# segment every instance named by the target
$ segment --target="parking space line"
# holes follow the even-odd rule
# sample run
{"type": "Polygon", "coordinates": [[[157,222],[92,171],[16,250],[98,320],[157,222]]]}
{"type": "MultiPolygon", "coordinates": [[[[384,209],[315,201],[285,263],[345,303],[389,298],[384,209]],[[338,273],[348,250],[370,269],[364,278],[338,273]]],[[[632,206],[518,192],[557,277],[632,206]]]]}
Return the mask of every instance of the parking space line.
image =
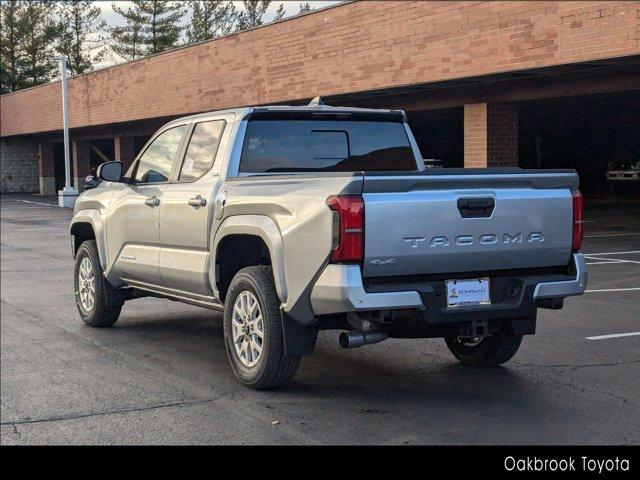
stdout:
{"type": "Polygon", "coordinates": [[[584,238],[599,238],[608,237],[629,236],[633,236],[640,235],[640,232],[633,232],[629,233],[623,233],[607,234],[603,234],[585,235],[584,238]]]}
{"type": "Polygon", "coordinates": [[[640,253],[640,249],[635,251],[614,252],[594,253],[588,253],[584,252],[584,256],[587,257],[594,256],[615,255],[619,255],[636,254],[640,253]]]}
{"type": "Polygon", "coordinates": [[[610,292],[614,292],[635,291],[640,291],[640,287],[633,287],[631,288],[626,288],[600,289],[586,290],[585,293],[591,293],[610,292]]]}
{"type": "Polygon", "coordinates": [[[21,202],[29,204],[34,204],[47,206],[52,207],[56,207],[59,205],[42,202],[32,201],[22,200],[18,200],[16,201],[21,202]]]}
{"type": "Polygon", "coordinates": [[[624,333],[605,335],[596,336],[588,337],[584,337],[588,340],[598,340],[624,337],[635,336],[640,335],[640,332],[627,332],[629,333],[624,333]]]}
{"type": "Polygon", "coordinates": [[[62,220],[66,218],[65,216],[49,217],[41,217],[19,216],[1,216],[2,220],[62,220]]]}
{"type": "Polygon", "coordinates": [[[596,263],[591,262],[587,262],[587,265],[591,264],[612,263],[625,263],[640,264],[640,261],[628,260],[612,258],[601,258],[589,255],[585,255],[585,259],[589,260],[593,260],[602,261],[600,262],[594,262],[596,263]]]}
{"type": "Polygon", "coordinates": [[[66,226],[62,227],[49,227],[35,228],[23,229],[9,230],[12,231],[22,232],[31,231],[38,231],[55,230],[59,230],[63,229],[65,230],[69,227],[66,226]]]}
{"type": "Polygon", "coordinates": [[[10,206],[4,206],[0,207],[0,211],[14,211],[31,210],[50,211],[39,206],[29,206],[17,205],[14,205],[10,206]]]}
{"type": "Polygon", "coordinates": [[[613,260],[611,261],[590,262],[586,262],[586,265],[595,265],[612,264],[616,264],[625,263],[627,262],[622,262],[615,260],[613,260]]]}

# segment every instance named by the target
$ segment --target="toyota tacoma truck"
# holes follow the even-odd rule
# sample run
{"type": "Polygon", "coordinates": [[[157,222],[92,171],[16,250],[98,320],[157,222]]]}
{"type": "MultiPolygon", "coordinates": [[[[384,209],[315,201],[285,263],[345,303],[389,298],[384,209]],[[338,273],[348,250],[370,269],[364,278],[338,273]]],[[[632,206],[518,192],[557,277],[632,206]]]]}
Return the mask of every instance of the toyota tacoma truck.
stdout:
{"type": "Polygon", "coordinates": [[[240,381],[253,388],[271,388],[293,379],[302,356],[313,352],[319,330],[342,330],[338,337],[341,347],[352,348],[393,338],[444,338],[452,354],[466,366],[489,367],[505,363],[518,351],[523,335],[535,333],[537,308],[561,309],[565,297],[584,293],[587,281],[586,263],[580,251],[583,235],[583,205],[575,170],[470,169],[426,168],[403,111],[327,107],[317,100],[309,105],[244,108],[189,116],[168,123],[151,138],[125,173],[121,162],[106,162],[96,172],[100,185],[82,194],[77,200],[70,228],[75,266],[75,299],[82,321],[93,327],[108,327],[116,322],[124,302],[145,296],[162,297],[223,312],[224,338],[231,367],[240,381]]]}

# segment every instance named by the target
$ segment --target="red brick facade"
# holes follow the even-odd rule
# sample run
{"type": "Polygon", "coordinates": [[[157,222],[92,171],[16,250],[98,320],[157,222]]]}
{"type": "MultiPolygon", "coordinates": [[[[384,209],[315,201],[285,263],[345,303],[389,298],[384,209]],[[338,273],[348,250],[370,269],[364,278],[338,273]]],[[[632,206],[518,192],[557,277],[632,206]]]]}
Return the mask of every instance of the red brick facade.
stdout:
{"type": "Polygon", "coordinates": [[[494,167],[505,167],[518,166],[518,109],[515,105],[501,104],[487,104],[487,166],[494,167]]]}
{"type": "Polygon", "coordinates": [[[487,166],[487,103],[479,103],[477,104],[468,104],[464,106],[464,159],[465,167],[483,167],[487,166]]]}
{"type": "Polygon", "coordinates": [[[76,140],[72,142],[71,156],[73,177],[72,181],[75,189],[80,191],[84,180],[90,169],[90,153],[91,143],[85,140],[76,140]]]}
{"type": "Polygon", "coordinates": [[[134,138],[130,137],[114,137],[114,146],[115,156],[114,160],[121,161],[124,165],[125,171],[132,164],[135,158],[136,154],[135,143],[134,138]]]}
{"type": "MultiPolygon", "coordinates": [[[[276,103],[309,98],[318,94],[329,95],[424,83],[503,72],[640,54],[639,2],[511,1],[466,2],[377,1],[350,3],[242,33],[76,77],[69,81],[70,124],[73,128],[176,115],[254,104],[276,103]]],[[[60,84],[56,82],[1,97],[0,136],[9,136],[61,129],[60,84]]]]}

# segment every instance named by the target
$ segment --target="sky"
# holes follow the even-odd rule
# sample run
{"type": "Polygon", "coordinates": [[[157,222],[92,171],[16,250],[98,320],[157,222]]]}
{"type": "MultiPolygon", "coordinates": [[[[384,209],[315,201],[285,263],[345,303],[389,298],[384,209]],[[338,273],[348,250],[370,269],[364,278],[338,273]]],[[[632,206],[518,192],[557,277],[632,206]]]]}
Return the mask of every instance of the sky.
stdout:
{"type": "MultiPolygon", "coordinates": [[[[98,5],[102,12],[102,18],[106,21],[109,26],[116,26],[124,24],[123,18],[113,10],[112,4],[116,4],[120,7],[125,9],[133,3],[129,1],[97,1],[93,3],[98,5]]],[[[285,9],[285,18],[298,14],[300,3],[305,3],[305,0],[289,1],[281,1],[273,0],[264,17],[265,24],[273,19],[278,6],[282,3],[285,9]]],[[[103,61],[97,64],[95,68],[102,68],[123,62],[123,60],[109,50],[103,61]]],[[[335,4],[342,0],[314,0],[307,0],[316,9],[335,4]]],[[[237,10],[244,10],[242,1],[234,1],[237,10]]],[[[104,31],[97,35],[108,38],[108,34],[104,31]]],[[[186,25],[189,20],[186,16],[184,22],[186,25]]]]}

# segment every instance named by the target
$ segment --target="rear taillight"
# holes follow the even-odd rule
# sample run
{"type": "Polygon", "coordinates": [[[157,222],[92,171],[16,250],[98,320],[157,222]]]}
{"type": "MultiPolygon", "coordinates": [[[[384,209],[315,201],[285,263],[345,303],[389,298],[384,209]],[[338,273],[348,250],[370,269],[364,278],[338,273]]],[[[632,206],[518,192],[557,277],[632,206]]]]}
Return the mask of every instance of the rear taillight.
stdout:
{"type": "Polygon", "coordinates": [[[364,253],[364,202],[361,195],[339,195],[329,197],[326,202],[333,214],[333,238],[332,245],[331,262],[362,262],[364,253]]]}
{"type": "Polygon", "coordinates": [[[575,252],[580,250],[582,245],[584,234],[584,205],[583,198],[579,190],[572,190],[573,216],[572,245],[572,251],[575,252]]]}

